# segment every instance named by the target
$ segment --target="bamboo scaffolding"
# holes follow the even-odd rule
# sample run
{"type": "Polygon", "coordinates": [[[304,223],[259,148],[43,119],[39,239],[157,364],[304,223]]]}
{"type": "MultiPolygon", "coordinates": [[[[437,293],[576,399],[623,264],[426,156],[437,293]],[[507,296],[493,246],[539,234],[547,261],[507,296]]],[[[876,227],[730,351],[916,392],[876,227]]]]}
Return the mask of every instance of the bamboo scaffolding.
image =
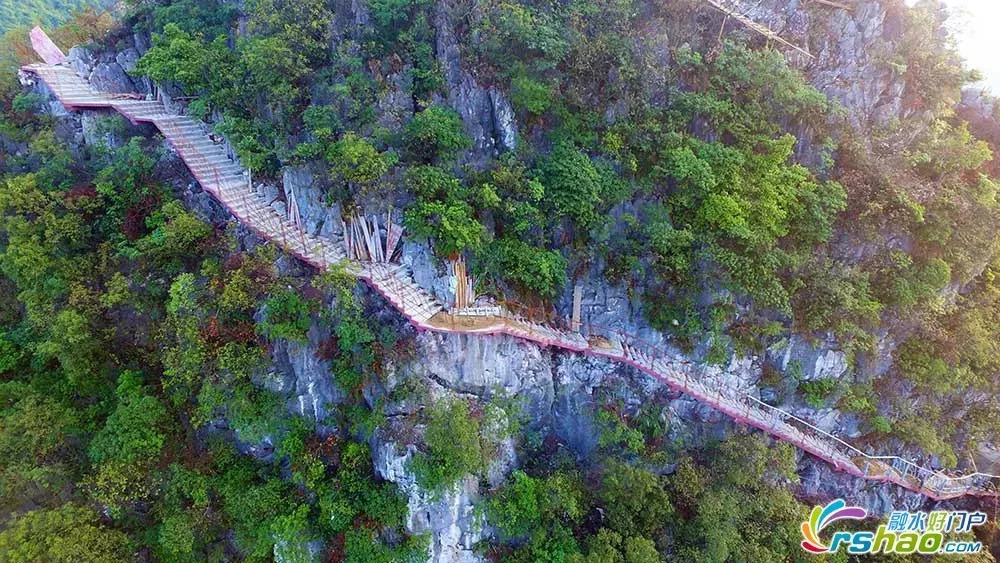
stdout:
{"type": "Polygon", "coordinates": [[[755,21],[738,10],[738,6],[734,1],[732,7],[719,0],[704,0],[709,4],[720,11],[727,16],[737,20],[745,26],[767,38],[793,49],[803,54],[811,59],[815,57],[806,50],[784,39],[777,33],[755,21]]]}

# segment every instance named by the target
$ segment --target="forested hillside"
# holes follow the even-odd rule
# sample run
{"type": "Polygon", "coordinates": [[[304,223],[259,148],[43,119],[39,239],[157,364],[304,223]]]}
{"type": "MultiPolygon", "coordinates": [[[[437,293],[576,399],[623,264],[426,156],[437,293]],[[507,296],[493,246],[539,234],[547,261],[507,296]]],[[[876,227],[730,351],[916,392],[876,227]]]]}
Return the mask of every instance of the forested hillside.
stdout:
{"type": "MultiPolygon", "coordinates": [[[[84,14],[50,35],[67,49],[75,43],[72,66],[96,88],[159,98],[203,123],[207,141],[230,149],[258,192],[280,213],[296,202],[305,229],[336,241],[356,213],[393,217],[406,229],[400,261],[427,290],[450,303],[455,259],[465,259],[482,306],[527,303],[541,321],[568,317],[575,285],[585,288],[585,320],[636,333],[717,375],[711,385],[729,385],[800,415],[874,454],[893,453],[957,474],[1000,465],[1000,310],[999,122],[994,99],[961,91],[976,75],[963,67],[945,30],[946,11],[937,1],[866,0],[849,12],[818,3],[763,2],[760,14],[816,56],[785,52],[695,0],[507,1],[149,0],[131,3],[120,22],[84,14]]],[[[335,266],[324,272],[306,266],[241,225],[203,190],[156,131],[104,110],[64,112],[44,87],[15,70],[33,59],[23,36],[9,36],[0,53],[0,309],[0,561],[507,561],[598,562],[815,560],[798,547],[808,505],[842,496],[880,518],[893,509],[943,507],[897,487],[854,479],[761,432],[752,432],[629,367],[501,337],[418,333],[389,304],[335,266]]],[[[1000,533],[992,521],[976,537],[1000,551],[1000,533]]],[[[972,509],[994,502],[961,498],[954,505],[972,509]]]]}
{"type": "Polygon", "coordinates": [[[74,11],[90,7],[105,7],[114,3],[110,0],[0,0],[0,34],[18,27],[38,25],[54,26],[70,19],[74,11]]]}

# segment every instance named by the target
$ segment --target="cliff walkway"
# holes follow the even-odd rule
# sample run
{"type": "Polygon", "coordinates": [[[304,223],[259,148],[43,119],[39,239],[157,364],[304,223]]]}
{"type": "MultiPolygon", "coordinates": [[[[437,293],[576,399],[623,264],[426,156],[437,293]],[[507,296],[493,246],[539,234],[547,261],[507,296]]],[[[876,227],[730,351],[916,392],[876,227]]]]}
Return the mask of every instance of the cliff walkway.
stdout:
{"type": "Polygon", "coordinates": [[[64,55],[44,37],[34,41],[36,49],[46,63],[25,66],[21,69],[27,80],[38,80],[70,111],[85,109],[114,109],[134,123],[152,123],[186,164],[199,183],[248,228],[322,271],[337,263],[375,289],[417,328],[437,332],[488,335],[504,334],[538,344],[611,359],[627,364],[743,423],[755,427],[827,462],[839,470],[867,480],[890,482],[937,500],[968,496],[1000,496],[1000,477],[982,473],[951,475],[923,467],[900,457],[871,455],[802,419],[722,382],[715,371],[643,342],[634,336],[580,323],[560,327],[560,321],[536,322],[510,305],[472,314],[467,310],[450,310],[417,284],[403,266],[384,262],[365,262],[348,258],[349,249],[340,241],[309,234],[294,220],[274,209],[264,197],[253,190],[248,175],[213,138],[207,126],[188,117],[169,113],[162,103],[96,91],[67,65],[64,55]]]}

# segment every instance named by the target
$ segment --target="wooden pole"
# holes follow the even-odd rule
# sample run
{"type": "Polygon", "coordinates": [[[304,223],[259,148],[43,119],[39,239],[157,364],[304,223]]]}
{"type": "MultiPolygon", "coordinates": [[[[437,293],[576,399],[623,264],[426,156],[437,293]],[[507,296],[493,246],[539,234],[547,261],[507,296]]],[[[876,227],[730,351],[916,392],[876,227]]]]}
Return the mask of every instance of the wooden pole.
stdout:
{"type": "Polygon", "coordinates": [[[810,0],[813,2],[836,8],[847,10],[849,11],[853,9],[853,6],[848,5],[833,1],[834,0],[810,0]]]}
{"type": "Polygon", "coordinates": [[[387,211],[386,228],[386,237],[384,250],[385,261],[388,262],[392,259],[392,250],[390,247],[390,241],[393,224],[392,219],[392,207],[390,205],[387,211]]]}
{"type": "Polygon", "coordinates": [[[384,260],[382,253],[383,249],[381,242],[379,231],[378,219],[378,215],[372,215],[372,229],[373,245],[376,255],[374,259],[379,262],[383,262],[384,260]]]}
{"type": "Polygon", "coordinates": [[[582,287],[580,284],[576,284],[574,288],[573,301],[573,305],[571,327],[573,331],[579,332],[581,324],[582,294],[582,287]]]}

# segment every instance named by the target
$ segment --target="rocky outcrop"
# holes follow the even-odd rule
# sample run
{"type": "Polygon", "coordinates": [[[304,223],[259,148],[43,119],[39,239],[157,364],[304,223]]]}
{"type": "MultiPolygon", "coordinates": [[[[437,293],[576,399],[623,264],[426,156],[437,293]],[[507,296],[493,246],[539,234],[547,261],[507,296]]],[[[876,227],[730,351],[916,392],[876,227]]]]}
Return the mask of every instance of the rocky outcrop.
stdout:
{"type": "Polygon", "coordinates": [[[384,128],[390,132],[395,133],[399,132],[412,117],[414,112],[414,106],[411,93],[413,88],[413,70],[412,65],[404,65],[402,69],[397,72],[387,75],[382,81],[387,86],[381,93],[376,104],[377,114],[376,122],[378,126],[384,128]]]}
{"type": "Polygon", "coordinates": [[[466,132],[473,140],[475,146],[468,157],[468,163],[474,166],[483,166],[488,158],[502,151],[515,149],[517,134],[513,110],[504,94],[499,89],[482,87],[471,73],[462,68],[460,49],[449,14],[448,3],[440,1],[436,6],[433,24],[436,32],[436,54],[444,77],[447,90],[447,105],[452,108],[461,116],[466,132]]]}
{"type": "Polygon", "coordinates": [[[838,379],[847,374],[850,368],[846,353],[837,349],[837,343],[832,338],[827,342],[819,344],[813,344],[796,335],[792,335],[786,339],[771,346],[768,351],[767,358],[784,372],[788,372],[789,369],[798,370],[802,379],[806,381],[822,379],[838,379]]]}
{"type": "Polygon", "coordinates": [[[864,1],[856,4],[852,10],[827,10],[812,29],[802,31],[804,36],[816,39],[809,44],[816,59],[807,71],[810,82],[823,92],[850,110],[848,114],[856,126],[883,125],[892,119],[904,117],[903,99],[905,84],[890,66],[879,57],[887,45],[896,41],[901,31],[901,13],[889,4],[877,1],[864,1]]]}
{"type": "Polygon", "coordinates": [[[283,172],[282,183],[284,194],[284,201],[291,201],[293,193],[296,201],[304,230],[314,235],[337,239],[342,236],[342,217],[339,204],[328,205],[326,194],[327,177],[322,162],[304,165],[286,167],[283,172]]]}
{"type": "MultiPolygon", "coordinates": [[[[889,47],[900,39],[905,7],[901,1],[863,0],[851,3],[852,8],[848,10],[814,2],[775,0],[764,0],[760,2],[741,2],[742,12],[751,19],[812,54],[810,58],[787,47],[781,47],[790,63],[802,69],[810,83],[848,110],[847,116],[854,126],[865,128],[885,124],[891,119],[905,117],[904,97],[905,84],[885,56],[889,47]]],[[[715,41],[715,33],[704,33],[705,29],[688,26],[680,30],[686,35],[680,40],[710,48],[709,41],[715,41]]],[[[731,20],[723,29],[728,34],[745,37],[754,42],[764,42],[762,36],[731,20]]],[[[714,30],[722,26],[723,14],[713,11],[714,30]]]]}
{"type": "Polygon", "coordinates": [[[267,386],[272,390],[289,396],[288,404],[291,411],[315,422],[322,423],[334,405],[343,400],[344,396],[333,380],[329,362],[321,359],[318,352],[321,344],[321,330],[314,324],[308,332],[308,342],[293,342],[279,341],[275,343],[272,355],[275,367],[274,376],[269,379],[267,386]]]}
{"type": "Polygon", "coordinates": [[[133,47],[128,47],[118,52],[95,52],[86,47],[76,46],[71,48],[68,54],[69,63],[79,76],[90,81],[91,85],[99,91],[115,93],[137,93],[144,96],[152,91],[146,78],[133,77],[128,74],[134,67],[140,56],[138,50],[133,47]]]}
{"type": "Polygon", "coordinates": [[[829,464],[805,454],[799,453],[799,473],[801,484],[801,495],[820,504],[836,498],[845,498],[853,505],[864,507],[870,516],[883,516],[895,510],[908,510],[913,511],[926,510],[930,503],[926,497],[899,487],[882,484],[852,477],[844,473],[835,471],[829,464]]]}
{"type": "Polygon", "coordinates": [[[806,46],[816,59],[807,62],[806,71],[810,83],[847,108],[849,117],[855,126],[866,127],[886,124],[891,118],[904,118],[903,99],[905,84],[882,56],[890,45],[898,41],[902,28],[903,6],[899,3],[870,0],[853,3],[851,11],[818,5],[807,7],[798,2],[789,3],[770,0],[764,3],[750,14],[754,19],[768,25],[796,43],[806,46]]]}
{"type": "Polygon", "coordinates": [[[401,258],[401,263],[409,267],[416,283],[434,295],[440,302],[448,304],[454,303],[454,289],[451,285],[446,266],[441,259],[435,256],[428,244],[404,239],[402,243],[401,258]]]}
{"type": "Polygon", "coordinates": [[[407,466],[416,450],[412,445],[405,447],[403,453],[398,453],[396,442],[384,442],[376,438],[372,451],[375,473],[386,480],[397,484],[402,494],[406,497],[409,511],[406,527],[409,532],[417,534],[429,534],[431,538],[427,560],[436,563],[470,563],[483,561],[474,551],[475,544],[483,538],[482,527],[475,514],[475,503],[479,496],[478,485],[474,478],[466,478],[452,489],[435,497],[420,488],[407,466]]]}
{"type": "Polygon", "coordinates": [[[649,345],[659,347],[665,346],[668,340],[665,335],[649,326],[645,316],[644,306],[638,296],[622,285],[610,285],[601,273],[599,267],[594,267],[584,276],[565,287],[557,303],[557,311],[566,318],[572,314],[574,285],[580,285],[582,293],[581,310],[581,322],[598,327],[598,331],[623,331],[635,335],[649,345]]]}
{"type": "Polygon", "coordinates": [[[487,398],[499,394],[503,396],[523,398],[525,413],[534,421],[544,421],[548,416],[554,393],[551,352],[519,339],[507,337],[485,337],[461,334],[422,333],[417,334],[417,358],[398,369],[397,376],[402,379],[414,377],[426,380],[455,393],[487,398]]]}
{"type": "Polygon", "coordinates": [[[601,359],[590,358],[571,354],[560,354],[554,375],[553,387],[555,392],[551,402],[549,422],[554,435],[581,459],[586,459],[597,446],[599,435],[594,416],[598,405],[594,397],[595,390],[606,383],[605,380],[617,371],[618,366],[601,359]]]}

